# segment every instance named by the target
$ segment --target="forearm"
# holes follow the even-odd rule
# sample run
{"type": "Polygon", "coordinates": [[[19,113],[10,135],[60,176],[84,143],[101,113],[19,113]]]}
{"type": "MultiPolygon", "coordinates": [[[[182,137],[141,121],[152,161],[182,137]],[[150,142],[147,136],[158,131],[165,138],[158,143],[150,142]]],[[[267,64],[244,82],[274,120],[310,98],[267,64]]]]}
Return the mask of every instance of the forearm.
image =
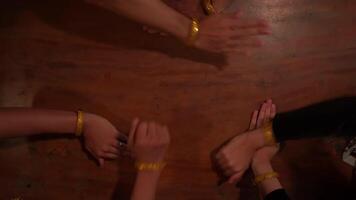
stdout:
{"type": "MultiPolygon", "coordinates": [[[[262,195],[265,196],[270,193],[276,190],[281,189],[283,188],[281,184],[278,179],[279,178],[272,178],[263,181],[258,184],[258,186],[262,195]]],[[[273,172],[274,171],[272,167],[270,162],[258,162],[260,163],[255,163],[252,165],[252,169],[255,176],[257,176],[271,172],[273,172]]]]}
{"type": "Polygon", "coordinates": [[[137,175],[136,181],[135,184],[131,198],[131,200],[154,200],[157,186],[160,175],[160,171],[139,171],[137,175]]]}
{"type": "Polygon", "coordinates": [[[25,136],[42,133],[74,133],[76,128],[76,124],[77,116],[75,112],[62,111],[54,110],[38,109],[24,108],[4,108],[0,110],[0,138],[11,137],[25,136]]]}
{"type": "Polygon", "coordinates": [[[115,1],[107,0],[85,0],[91,3],[98,5],[113,11],[117,13],[140,23],[156,27],[173,35],[181,39],[185,39],[190,29],[191,20],[187,17],[168,6],[164,2],[160,0],[119,0],[115,1]]]}
{"type": "Polygon", "coordinates": [[[356,97],[346,97],[323,102],[292,111],[279,114],[276,116],[273,122],[273,130],[277,141],[282,142],[288,140],[315,137],[321,137],[333,135],[338,136],[350,136],[356,134],[356,97]]]}

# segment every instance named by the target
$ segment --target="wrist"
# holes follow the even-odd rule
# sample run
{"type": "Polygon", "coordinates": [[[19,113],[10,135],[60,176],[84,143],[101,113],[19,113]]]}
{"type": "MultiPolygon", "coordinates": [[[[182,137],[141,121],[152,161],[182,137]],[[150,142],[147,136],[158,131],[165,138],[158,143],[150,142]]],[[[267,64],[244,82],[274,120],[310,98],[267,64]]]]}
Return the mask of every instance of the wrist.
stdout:
{"type": "Polygon", "coordinates": [[[156,163],[160,166],[153,167],[149,167],[150,163],[142,163],[141,164],[145,165],[143,166],[139,164],[141,163],[137,163],[136,162],[136,166],[135,166],[137,171],[138,177],[142,176],[143,177],[152,177],[150,178],[156,177],[158,178],[163,170],[165,166],[165,163],[156,163]]]}
{"type": "Polygon", "coordinates": [[[273,168],[270,162],[271,161],[257,160],[253,160],[251,164],[251,168],[255,176],[256,176],[273,171],[273,168]]]}
{"type": "Polygon", "coordinates": [[[265,146],[264,136],[263,131],[262,129],[257,129],[252,131],[247,135],[249,135],[251,142],[253,146],[256,150],[265,146]]]}
{"type": "Polygon", "coordinates": [[[164,169],[166,165],[166,163],[161,161],[157,162],[147,162],[137,161],[135,164],[136,169],[140,171],[160,171],[164,169]]]}
{"type": "Polygon", "coordinates": [[[162,170],[151,171],[147,171],[137,170],[137,174],[139,175],[146,176],[157,176],[159,177],[162,171],[162,170]]]}
{"type": "Polygon", "coordinates": [[[82,134],[80,135],[84,136],[85,132],[85,131],[89,129],[91,125],[96,123],[96,121],[98,121],[100,117],[98,115],[90,113],[84,112],[83,113],[83,127],[82,134]]]}
{"type": "Polygon", "coordinates": [[[192,20],[189,18],[183,15],[177,17],[177,22],[175,26],[173,27],[172,34],[180,40],[185,42],[186,41],[191,28],[192,20]]]}

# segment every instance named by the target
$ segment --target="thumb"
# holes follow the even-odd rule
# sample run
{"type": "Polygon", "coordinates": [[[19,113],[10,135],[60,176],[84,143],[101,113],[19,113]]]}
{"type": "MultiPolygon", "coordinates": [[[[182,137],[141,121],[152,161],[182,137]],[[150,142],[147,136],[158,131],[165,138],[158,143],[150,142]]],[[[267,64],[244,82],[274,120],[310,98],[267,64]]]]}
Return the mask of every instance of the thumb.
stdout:
{"type": "Polygon", "coordinates": [[[99,158],[98,161],[99,161],[99,165],[101,168],[104,164],[104,159],[103,158],[99,158]]]}

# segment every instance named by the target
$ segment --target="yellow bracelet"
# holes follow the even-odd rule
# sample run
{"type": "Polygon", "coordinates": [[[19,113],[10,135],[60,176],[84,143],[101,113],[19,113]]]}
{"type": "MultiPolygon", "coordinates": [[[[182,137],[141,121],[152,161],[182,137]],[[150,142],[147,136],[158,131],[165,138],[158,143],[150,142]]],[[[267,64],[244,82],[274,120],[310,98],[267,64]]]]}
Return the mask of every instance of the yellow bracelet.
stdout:
{"type": "Polygon", "coordinates": [[[84,125],[84,121],[83,112],[79,110],[78,112],[77,110],[77,119],[76,128],[75,135],[79,137],[80,136],[82,135],[84,125]]]}
{"type": "Polygon", "coordinates": [[[213,5],[213,4],[212,0],[204,0],[202,1],[203,5],[203,8],[207,15],[211,15],[216,14],[216,11],[213,5]]]}
{"type": "Polygon", "coordinates": [[[266,146],[267,145],[276,145],[276,140],[274,136],[273,127],[272,122],[270,122],[264,126],[263,129],[264,137],[266,146]]]}
{"type": "Polygon", "coordinates": [[[199,27],[200,27],[199,25],[199,21],[197,19],[193,18],[192,20],[190,32],[189,32],[187,40],[188,45],[189,45],[193,46],[198,37],[199,31],[200,30],[199,27]]]}
{"type": "Polygon", "coordinates": [[[162,169],[166,166],[166,163],[164,162],[153,163],[137,162],[135,166],[138,169],[136,170],[143,171],[158,171],[162,169]]]}
{"type": "Polygon", "coordinates": [[[276,178],[280,177],[279,176],[278,173],[274,172],[270,172],[268,173],[264,173],[266,174],[259,175],[255,177],[254,182],[257,184],[269,179],[276,178]]]}

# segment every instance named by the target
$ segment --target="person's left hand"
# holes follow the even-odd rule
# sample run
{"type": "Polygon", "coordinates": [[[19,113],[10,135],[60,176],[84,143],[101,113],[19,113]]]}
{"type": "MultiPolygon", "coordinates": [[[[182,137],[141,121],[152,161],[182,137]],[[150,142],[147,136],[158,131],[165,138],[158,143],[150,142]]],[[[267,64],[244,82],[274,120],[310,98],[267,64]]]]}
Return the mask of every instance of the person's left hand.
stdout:
{"type": "MultiPolygon", "coordinates": [[[[268,100],[268,101],[264,103],[260,109],[261,110],[255,110],[252,116],[249,129],[251,130],[260,128],[263,124],[267,123],[273,120],[276,114],[276,108],[275,104],[273,104],[272,100],[268,100]]],[[[269,163],[274,156],[278,151],[279,147],[279,145],[275,145],[277,146],[267,146],[260,149],[256,151],[253,157],[251,165],[253,167],[262,164],[269,163]]]]}

